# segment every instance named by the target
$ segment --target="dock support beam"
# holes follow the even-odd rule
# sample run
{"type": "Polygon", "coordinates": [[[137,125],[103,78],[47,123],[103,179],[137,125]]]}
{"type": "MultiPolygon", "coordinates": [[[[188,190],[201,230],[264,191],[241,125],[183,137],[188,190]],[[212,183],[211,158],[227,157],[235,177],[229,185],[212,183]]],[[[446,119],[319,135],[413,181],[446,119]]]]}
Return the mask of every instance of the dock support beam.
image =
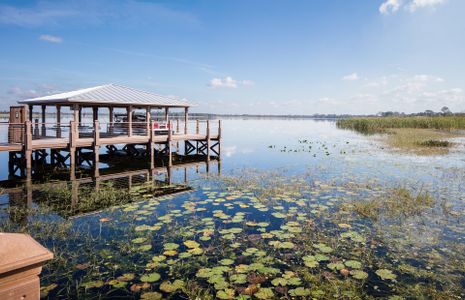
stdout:
{"type": "Polygon", "coordinates": [[[70,131],[69,142],[70,162],[70,180],[74,180],[76,177],[75,178],[76,164],[76,150],[77,130],[77,121],[70,121],[70,131]]]}
{"type": "Polygon", "coordinates": [[[62,106],[58,105],[56,107],[56,119],[57,123],[56,136],[57,138],[61,138],[61,107],[62,106]]]}
{"type": "Polygon", "coordinates": [[[42,121],[41,119],[42,124],[41,128],[42,128],[41,134],[43,138],[44,137],[46,136],[46,105],[42,105],[41,108],[41,113],[42,121]]]}
{"type": "Polygon", "coordinates": [[[168,166],[171,167],[172,165],[172,151],[171,147],[172,141],[172,134],[171,121],[168,121],[168,140],[167,144],[168,158],[168,166]]]}
{"type": "Polygon", "coordinates": [[[218,120],[218,157],[221,158],[221,147],[222,129],[221,122],[222,124],[221,120],[218,120]]]}
{"type": "Polygon", "coordinates": [[[188,131],[188,107],[185,107],[184,116],[184,134],[187,135],[188,131]]]}
{"type": "Polygon", "coordinates": [[[94,159],[93,163],[94,171],[94,177],[99,177],[99,162],[100,154],[99,156],[100,144],[100,134],[99,121],[95,119],[94,124],[94,146],[93,153],[94,159]]]}
{"type": "Polygon", "coordinates": [[[132,128],[133,130],[132,125],[132,106],[128,106],[127,108],[127,112],[128,128],[128,136],[131,137],[133,135],[132,128]]]}
{"type": "Polygon", "coordinates": [[[165,112],[164,114],[165,122],[168,122],[169,118],[169,107],[165,107],[165,112]]]}
{"type": "Polygon", "coordinates": [[[26,121],[25,124],[25,141],[23,153],[25,161],[25,168],[27,180],[30,180],[32,175],[32,128],[31,121],[26,121]]]}
{"type": "Polygon", "coordinates": [[[211,145],[210,140],[210,120],[207,120],[206,137],[207,141],[206,139],[207,146],[206,151],[207,149],[207,160],[209,163],[210,159],[210,143],[211,145]]]}
{"type": "Polygon", "coordinates": [[[148,147],[149,147],[150,163],[150,168],[153,170],[155,167],[155,151],[154,146],[155,148],[154,139],[154,130],[155,124],[154,126],[154,121],[150,121],[150,133],[149,131],[150,141],[148,147]]]}

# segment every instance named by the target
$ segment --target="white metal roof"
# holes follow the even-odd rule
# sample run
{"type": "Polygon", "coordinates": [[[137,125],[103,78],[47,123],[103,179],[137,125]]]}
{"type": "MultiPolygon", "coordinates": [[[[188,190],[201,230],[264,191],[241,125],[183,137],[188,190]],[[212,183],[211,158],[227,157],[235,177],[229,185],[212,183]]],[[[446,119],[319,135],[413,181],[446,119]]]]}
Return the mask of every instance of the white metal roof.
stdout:
{"type": "Polygon", "coordinates": [[[89,105],[112,105],[116,106],[121,105],[147,106],[162,107],[188,107],[191,105],[183,99],[167,96],[163,96],[149,92],[131,88],[116,84],[108,84],[99,86],[46,96],[18,101],[21,104],[28,104],[32,105],[39,104],[69,104],[73,103],[89,105]]]}

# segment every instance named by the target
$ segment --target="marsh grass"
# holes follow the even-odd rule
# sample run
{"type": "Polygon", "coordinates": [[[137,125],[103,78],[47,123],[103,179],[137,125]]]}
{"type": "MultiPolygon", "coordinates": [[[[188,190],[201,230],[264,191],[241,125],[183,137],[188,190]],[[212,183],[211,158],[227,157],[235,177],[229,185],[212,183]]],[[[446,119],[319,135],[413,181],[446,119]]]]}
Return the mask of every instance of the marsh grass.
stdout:
{"type": "Polygon", "coordinates": [[[444,154],[448,153],[449,149],[453,144],[453,143],[446,140],[448,139],[457,137],[458,135],[451,132],[427,129],[405,128],[400,128],[396,129],[390,129],[386,131],[386,135],[381,138],[391,147],[396,149],[410,151],[420,154],[426,155],[433,154],[444,154]]]}
{"type": "Polygon", "coordinates": [[[423,117],[384,117],[354,118],[337,120],[337,128],[354,130],[365,135],[386,134],[385,138],[385,142],[391,147],[401,150],[413,151],[417,154],[427,155],[432,154],[448,154],[448,148],[454,145],[447,140],[461,135],[456,132],[465,128],[465,116],[447,116],[423,117]]]}
{"type": "Polygon", "coordinates": [[[445,130],[449,131],[456,130],[465,129],[465,116],[437,116],[433,117],[419,116],[410,116],[406,117],[378,117],[356,118],[342,119],[337,121],[337,127],[344,129],[351,129],[359,132],[368,134],[373,133],[385,132],[386,129],[401,128],[411,128],[428,129],[445,130]]]}
{"type": "Polygon", "coordinates": [[[354,211],[360,215],[376,221],[377,220],[384,216],[391,218],[406,218],[419,215],[431,208],[435,205],[435,199],[427,192],[420,191],[416,193],[411,192],[406,188],[402,187],[400,188],[395,188],[385,195],[364,201],[356,201],[353,205],[354,211]]]}

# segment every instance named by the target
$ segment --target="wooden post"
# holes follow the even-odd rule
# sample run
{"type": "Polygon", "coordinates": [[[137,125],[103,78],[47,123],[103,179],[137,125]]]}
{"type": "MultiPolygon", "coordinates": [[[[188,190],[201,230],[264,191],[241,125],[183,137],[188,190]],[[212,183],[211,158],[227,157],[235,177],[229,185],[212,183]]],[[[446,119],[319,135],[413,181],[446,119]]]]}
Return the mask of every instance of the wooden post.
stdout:
{"type": "Polygon", "coordinates": [[[188,131],[188,107],[185,107],[184,118],[184,134],[187,135],[188,131]]]}
{"type": "Polygon", "coordinates": [[[80,106],[79,105],[78,114],[78,121],[79,123],[78,125],[79,127],[82,122],[82,109],[84,109],[80,106]]]}
{"type": "Polygon", "coordinates": [[[154,141],[154,135],[155,123],[154,121],[150,121],[150,140],[149,144],[150,150],[150,160],[151,158],[150,167],[152,171],[155,167],[155,151],[154,146],[155,148],[154,141]]]}
{"type": "Polygon", "coordinates": [[[75,104],[72,106],[73,110],[73,120],[76,122],[80,122],[80,110],[79,105],[75,104]]]}
{"type": "Polygon", "coordinates": [[[165,111],[164,116],[166,124],[167,123],[169,119],[169,107],[165,107],[165,111]]]}
{"type": "Polygon", "coordinates": [[[41,110],[42,124],[42,128],[41,126],[42,130],[41,134],[44,138],[46,135],[46,105],[42,105],[41,108],[42,112],[41,110]]]}
{"type": "Polygon", "coordinates": [[[56,125],[57,127],[56,132],[56,136],[57,138],[61,138],[61,107],[62,106],[58,105],[56,107],[56,120],[57,124],[56,125]]]}
{"type": "Polygon", "coordinates": [[[100,133],[99,122],[100,121],[96,120],[94,122],[94,147],[93,151],[94,159],[94,177],[99,177],[99,160],[100,140],[100,133]]]}
{"type": "Polygon", "coordinates": [[[33,119],[33,107],[34,107],[33,105],[29,105],[29,121],[31,121],[32,123],[33,119]]]}
{"type": "Polygon", "coordinates": [[[0,256],[1,260],[0,269],[0,299],[40,299],[40,284],[39,275],[45,262],[53,258],[53,254],[28,235],[16,233],[0,233],[0,256]]]}
{"type": "Polygon", "coordinates": [[[25,137],[23,154],[24,156],[26,166],[25,167],[27,176],[30,177],[32,170],[32,128],[31,121],[26,121],[25,124],[25,137]]]}
{"type": "Polygon", "coordinates": [[[222,129],[221,122],[222,124],[221,120],[218,120],[218,156],[221,157],[221,147],[222,129]]]}
{"type": "Polygon", "coordinates": [[[207,160],[209,163],[210,159],[210,120],[207,120],[206,136],[207,150],[206,148],[207,152],[207,160]]]}
{"type": "Polygon", "coordinates": [[[147,136],[151,137],[150,136],[150,132],[149,131],[151,128],[151,116],[150,107],[147,107],[146,110],[146,120],[147,136]]]}
{"type": "Polygon", "coordinates": [[[199,120],[196,120],[196,134],[199,134],[200,132],[200,127],[199,120]]]}
{"type": "Polygon", "coordinates": [[[113,130],[114,114],[114,108],[110,106],[109,109],[109,125],[108,129],[110,134],[113,134],[113,130]]]}
{"type": "Polygon", "coordinates": [[[36,118],[35,120],[34,127],[34,131],[33,136],[36,138],[40,137],[39,136],[39,119],[36,118]]]}
{"type": "Polygon", "coordinates": [[[172,153],[171,149],[172,139],[172,134],[171,121],[168,121],[168,144],[167,142],[168,157],[169,161],[168,162],[168,166],[172,167],[172,153]]]}
{"type": "Polygon", "coordinates": [[[132,125],[132,106],[128,106],[127,109],[128,128],[128,136],[130,137],[133,135],[132,128],[133,130],[132,125]]]}
{"type": "Polygon", "coordinates": [[[76,159],[76,144],[78,132],[77,131],[77,121],[70,121],[69,143],[70,161],[70,180],[74,180],[75,179],[76,159]]]}
{"type": "Polygon", "coordinates": [[[92,108],[93,112],[93,121],[95,121],[99,119],[98,116],[98,107],[94,107],[92,108]]]}

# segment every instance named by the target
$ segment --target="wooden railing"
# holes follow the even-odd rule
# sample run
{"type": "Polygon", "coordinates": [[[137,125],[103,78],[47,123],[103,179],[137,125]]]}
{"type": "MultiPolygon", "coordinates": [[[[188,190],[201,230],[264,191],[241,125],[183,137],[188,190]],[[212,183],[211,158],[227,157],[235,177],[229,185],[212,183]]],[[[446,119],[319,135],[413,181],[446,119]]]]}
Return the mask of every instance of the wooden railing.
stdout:
{"type": "Polygon", "coordinates": [[[98,120],[90,123],[70,121],[69,123],[42,123],[35,120],[35,122],[27,121],[23,123],[10,123],[6,122],[0,123],[2,125],[8,126],[8,130],[0,130],[3,136],[0,136],[0,143],[19,144],[27,146],[26,148],[31,148],[33,140],[54,139],[69,139],[70,146],[77,145],[78,139],[97,139],[119,137],[130,137],[143,136],[154,139],[155,137],[160,135],[167,136],[168,140],[172,139],[174,135],[198,135],[205,136],[207,139],[213,136],[221,139],[221,120],[214,121],[208,120],[194,120],[186,122],[184,120],[176,119],[165,122],[99,122],[98,120]]]}

